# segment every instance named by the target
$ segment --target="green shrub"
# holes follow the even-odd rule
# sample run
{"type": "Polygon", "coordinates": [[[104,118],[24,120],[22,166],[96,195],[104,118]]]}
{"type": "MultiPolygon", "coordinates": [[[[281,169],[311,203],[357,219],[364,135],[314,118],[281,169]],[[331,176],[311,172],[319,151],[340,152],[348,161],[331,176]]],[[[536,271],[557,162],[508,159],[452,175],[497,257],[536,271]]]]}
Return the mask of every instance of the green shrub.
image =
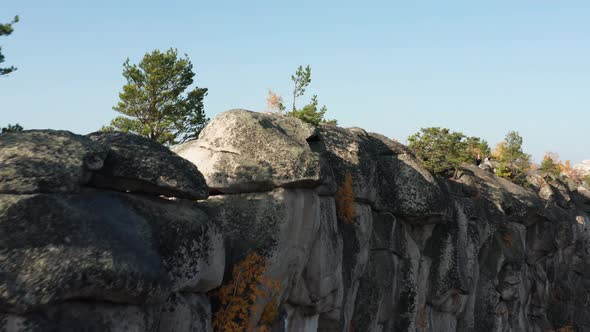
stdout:
{"type": "Polygon", "coordinates": [[[523,152],[522,148],[523,138],[515,131],[511,131],[506,136],[505,140],[497,145],[492,154],[495,158],[497,163],[496,168],[496,174],[522,186],[526,185],[526,174],[531,168],[530,155],[523,152]]]}
{"type": "Polygon", "coordinates": [[[462,132],[453,132],[446,128],[436,127],[430,127],[428,128],[421,128],[420,132],[413,134],[408,138],[409,146],[414,152],[425,168],[437,175],[448,176],[456,174],[461,164],[466,163],[474,163],[478,153],[483,156],[489,153],[489,147],[486,141],[476,137],[466,137],[462,132]]]}
{"type": "Polygon", "coordinates": [[[557,177],[559,176],[561,172],[561,168],[558,162],[554,160],[551,156],[546,155],[543,160],[540,167],[540,170],[546,173],[554,176],[557,177]]]}

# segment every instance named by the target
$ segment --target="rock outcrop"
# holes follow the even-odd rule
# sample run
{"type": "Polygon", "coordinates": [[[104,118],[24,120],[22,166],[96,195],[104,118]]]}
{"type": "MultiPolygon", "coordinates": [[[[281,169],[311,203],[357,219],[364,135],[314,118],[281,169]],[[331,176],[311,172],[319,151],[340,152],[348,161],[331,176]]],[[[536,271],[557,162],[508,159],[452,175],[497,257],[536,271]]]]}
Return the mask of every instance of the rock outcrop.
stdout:
{"type": "Polygon", "coordinates": [[[195,201],[164,199],[162,195],[176,194],[180,197],[206,198],[208,193],[203,177],[196,167],[165,148],[146,139],[126,134],[93,134],[88,137],[57,131],[28,131],[21,133],[0,135],[0,181],[2,188],[0,196],[0,331],[144,331],[205,330],[210,326],[210,305],[205,293],[218,286],[222,282],[225,254],[221,229],[195,201]],[[103,181],[110,175],[116,180],[103,181]]]}
{"type": "MultiPolygon", "coordinates": [[[[546,331],[570,326],[577,331],[590,331],[590,236],[586,227],[590,219],[590,189],[538,173],[530,174],[526,190],[475,166],[465,166],[455,179],[437,179],[424,169],[408,148],[383,136],[357,128],[315,127],[283,115],[234,110],[220,114],[203,131],[198,139],[173,148],[174,152],[136,136],[117,133],[96,133],[85,137],[65,132],[39,131],[0,135],[0,331],[211,331],[215,304],[210,292],[231,279],[232,267],[254,251],[266,259],[266,277],[277,282],[278,316],[270,330],[274,331],[546,331]],[[339,218],[338,210],[343,208],[336,194],[348,175],[352,178],[355,218],[350,224],[339,218]]],[[[255,325],[271,299],[261,299],[249,319],[255,325]]]]}

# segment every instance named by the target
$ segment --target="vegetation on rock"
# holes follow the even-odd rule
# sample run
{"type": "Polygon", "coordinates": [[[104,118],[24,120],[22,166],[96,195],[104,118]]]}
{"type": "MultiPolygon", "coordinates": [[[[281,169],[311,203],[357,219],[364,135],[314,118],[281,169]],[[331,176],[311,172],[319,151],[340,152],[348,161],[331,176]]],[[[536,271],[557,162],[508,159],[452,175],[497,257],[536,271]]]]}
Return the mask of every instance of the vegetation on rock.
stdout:
{"type": "Polygon", "coordinates": [[[504,141],[498,143],[493,152],[493,155],[497,163],[496,170],[496,174],[513,182],[520,185],[524,185],[526,181],[526,172],[531,169],[531,155],[524,153],[522,149],[523,139],[517,131],[510,131],[506,136],[504,141]]]}
{"type": "Polygon", "coordinates": [[[8,124],[7,127],[3,127],[0,132],[1,133],[21,132],[23,132],[23,127],[18,124],[18,123],[14,125],[8,124]]]}
{"type": "Polygon", "coordinates": [[[354,221],[355,213],[354,199],[354,195],[352,183],[352,176],[348,172],[345,176],[345,179],[343,185],[339,187],[336,193],[336,198],[337,212],[338,218],[346,224],[350,224],[354,221]]]}
{"type": "Polygon", "coordinates": [[[267,100],[267,110],[272,112],[272,111],[280,113],[284,112],[285,108],[282,96],[281,96],[269,89],[267,100]]]}
{"type": "Polygon", "coordinates": [[[409,146],[414,152],[425,168],[437,175],[448,176],[456,174],[462,163],[474,163],[478,153],[482,156],[488,155],[490,150],[487,142],[477,137],[468,137],[460,132],[454,132],[446,128],[436,127],[429,127],[427,128],[421,128],[420,132],[413,134],[408,138],[409,146]]]}
{"type": "Polygon", "coordinates": [[[304,94],[307,87],[311,82],[311,68],[308,64],[305,68],[299,66],[295,73],[291,76],[291,80],[292,80],[294,84],[293,93],[293,100],[292,111],[295,112],[296,110],[296,98],[301,96],[304,94]]]}
{"type": "Polygon", "coordinates": [[[561,166],[557,155],[549,152],[545,154],[545,155],[539,169],[543,172],[558,177],[562,171],[562,164],[561,166]]]}
{"type": "MultiPolygon", "coordinates": [[[[294,85],[292,94],[293,96],[292,109],[287,114],[314,125],[327,124],[336,125],[338,120],[328,120],[324,118],[327,111],[327,107],[325,105],[319,107],[318,97],[314,94],[311,99],[311,101],[300,109],[297,109],[296,104],[297,98],[303,96],[307,87],[311,82],[311,68],[308,64],[305,68],[303,66],[299,66],[295,73],[290,77],[294,85]]],[[[286,108],[284,105],[282,97],[271,90],[269,90],[267,101],[268,110],[282,113],[286,108]]]]}
{"type": "Polygon", "coordinates": [[[326,120],[324,117],[327,110],[325,105],[318,110],[318,104],[317,95],[313,95],[311,101],[300,110],[291,111],[290,115],[298,118],[303,121],[317,126],[318,125],[323,123],[327,124],[336,125],[338,121],[334,120],[326,120]]]}
{"type": "MultiPolygon", "coordinates": [[[[0,24],[0,36],[7,36],[11,34],[14,30],[12,26],[14,24],[18,22],[19,20],[19,16],[15,16],[12,22],[4,24],[0,24]]],[[[9,74],[17,69],[13,66],[5,68],[0,68],[0,76],[9,74]]],[[[0,63],[3,63],[5,58],[1,51],[1,46],[0,48],[0,63]]]]}
{"type": "Polygon", "coordinates": [[[112,120],[110,126],[103,127],[102,131],[120,131],[134,133],[154,140],[162,144],[170,145],[196,138],[209,119],[205,116],[203,100],[207,93],[207,88],[196,87],[185,93],[194,80],[193,66],[188,57],[180,58],[176,50],[171,48],[165,52],[155,50],[146,54],[138,65],[133,64],[127,59],[123,66],[123,76],[127,79],[127,84],[123,86],[123,91],[119,94],[120,100],[113,109],[123,115],[112,120]]]}
{"type": "Polygon", "coordinates": [[[219,308],[213,315],[213,327],[215,331],[232,332],[254,331],[261,332],[270,332],[270,325],[278,318],[278,292],[280,288],[280,282],[265,276],[266,270],[266,264],[263,257],[255,253],[250,253],[246,258],[235,265],[232,272],[232,278],[215,293],[219,303],[219,308]],[[256,315],[261,312],[260,304],[265,304],[256,325],[256,315]]]}

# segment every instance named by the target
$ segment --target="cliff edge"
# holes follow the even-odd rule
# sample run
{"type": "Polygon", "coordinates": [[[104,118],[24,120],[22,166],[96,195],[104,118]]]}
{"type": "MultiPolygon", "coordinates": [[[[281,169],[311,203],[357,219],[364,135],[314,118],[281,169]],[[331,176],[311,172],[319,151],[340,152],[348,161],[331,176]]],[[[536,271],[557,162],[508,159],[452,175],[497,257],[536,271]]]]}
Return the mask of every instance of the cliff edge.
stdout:
{"type": "MultiPolygon", "coordinates": [[[[464,166],[457,179],[438,179],[425,170],[408,148],[381,135],[354,128],[347,129],[326,125],[317,128],[292,117],[233,109],[214,118],[197,139],[170,150],[141,137],[119,133],[98,133],[82,136],[62,131],[30,131],[0,135],[0,331],[212,331],[212,292],[231,279],[232,268],[253,251],[265,258],[267,278],[277,281],[278,317],[270,328],[277,331],[543,331],[571,326],[577,331],[590,330],[590,256],[587,225],[590,220],[590,189],[541,174],[531,174],[526,189],[473,166],[464,166]],[[347,178],[351,179],[354,216],[350,222],[339,216],[343,203],[336,198],[347,178]]],[[[261,302],[249,319],[256,325],[266,304],[261,302]]]]}

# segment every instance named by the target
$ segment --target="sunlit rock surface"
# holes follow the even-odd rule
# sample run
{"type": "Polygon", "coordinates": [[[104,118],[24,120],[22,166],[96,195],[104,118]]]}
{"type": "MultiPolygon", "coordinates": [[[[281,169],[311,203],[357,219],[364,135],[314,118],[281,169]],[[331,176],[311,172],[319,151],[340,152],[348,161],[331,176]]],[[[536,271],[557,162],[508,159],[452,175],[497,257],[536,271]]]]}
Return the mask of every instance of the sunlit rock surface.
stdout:
{"type": "MultiPolygon", "coordinates": [[[[217,307],[212,291],[231,279],[232,267],[253,251],[266,258],[266,276],[278,282],[279,315],[271,331],[546,331],[570,326],[577,331],[590,331],[590,259],[588,225],[590,221],[590,188],[540,173],[530,173],[526,190],[475,166],[465,166],[455,179],[437,179],[424,170],[408,148],[383,136],[356,128],[314,127],[283,115],[234,110],[220,114],[205,128],[198,139],[173,148],[173,152],[133,135],[96,133],[85,137],[66,132],[34,131],[0,136],[0,331],[212,331],[213,313],[217,307]],[[336,193],[348,174],[352,177],[355,218],[350,224],[339,219],[336,193]]],[[[261,303],[250,320],[255,326],[266,303],[261,303]]]]}

